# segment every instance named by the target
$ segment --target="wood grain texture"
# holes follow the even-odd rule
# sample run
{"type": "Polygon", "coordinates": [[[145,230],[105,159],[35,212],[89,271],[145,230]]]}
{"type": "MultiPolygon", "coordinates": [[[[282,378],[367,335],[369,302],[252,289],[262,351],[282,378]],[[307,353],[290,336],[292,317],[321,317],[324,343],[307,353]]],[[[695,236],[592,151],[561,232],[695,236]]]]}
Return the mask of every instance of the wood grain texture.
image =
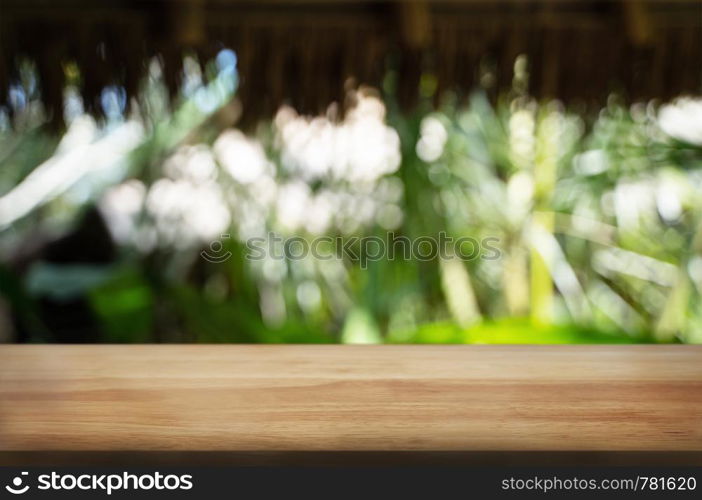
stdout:
{"type": "Polygon", "coordinates": [[[520,450],[525,451],[589,450],[594,451],[702,451],[702,347],[686,346],[319,346],[150,345],[132,346],[30,346],[8,345],[0,347],[0,451],[79,450],[338,451],[520,450]]]}

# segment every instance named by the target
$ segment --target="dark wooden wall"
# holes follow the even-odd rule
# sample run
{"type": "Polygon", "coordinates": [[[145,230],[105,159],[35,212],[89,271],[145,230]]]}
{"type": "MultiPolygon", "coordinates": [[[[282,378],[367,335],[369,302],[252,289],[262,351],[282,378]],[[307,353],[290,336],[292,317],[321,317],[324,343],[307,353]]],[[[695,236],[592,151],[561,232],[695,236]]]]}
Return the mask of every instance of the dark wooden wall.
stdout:
{"type": "Polygon", "coordinates": [[[0,97],[4,98],[22,60],[33,60],[37,66],[43,98],[49,109],[60,109],[67,62],[77,63],[85,106],[96,111],[101,88],[111,84],[123,85],[129,94],[135,94],[152,56],[162,57],[167,84],[175,96],[179,83],[183,53],[196,53],[204,62],[224,46],[236,49],[242,81],[240,96],[247,115],[255,117],[269,116],[281,102],[289,102],[303,112],[321,112],[331,101],[344,99],[344,86],[349,80],[378,87],[390,70],[395,76],[397,96],[406,107],[417,101],[420,75],[429,75],[439,97],[448,88],[462,92],[481,84],[494,94],[511,88],[515,56],[528,55],[530,93],[538,97],[557,97],[566,101],[601,102],[613,91],[630,100],[661,98],[700,93],[702,78],[702,3],[698,0],[539,0],[455,0],[451,1],[291,0],[3,0],[0,21],[0,97]]]}

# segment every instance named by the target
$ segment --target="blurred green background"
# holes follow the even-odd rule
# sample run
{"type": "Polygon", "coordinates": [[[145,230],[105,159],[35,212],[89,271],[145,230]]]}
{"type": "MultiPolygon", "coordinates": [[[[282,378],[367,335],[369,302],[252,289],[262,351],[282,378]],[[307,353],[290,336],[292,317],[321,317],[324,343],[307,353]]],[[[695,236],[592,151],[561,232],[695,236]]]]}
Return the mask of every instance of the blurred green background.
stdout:
{"type": "Polygon", "coordinates": [[[325,116],[303,116],[284,106],[272,119],[243,130],[231,126],[239,113],[237,55],[226,48],[205,65],[186,58],[184,84],[172,104],[156,59],[132,111],[120,87],[105,88],[101,95],[102,119],[83,113],[78,91],[67,80],[64,133],[56,133],[43,114],[32,63],[23,65],[20,82],[10,88],[11,108],[0,112],[0,335],[5,342],[478,343],[569,343],[702,342],[702,100],[695,98],[626,104],[613,93],[601,110],[533,99],[528,92],[528,60],[517,58],[511,91],[489,99],[481,88],[464,97],[447,92],[437,105],[431,74],[421,79],[420,102],[414,111],[403,111],[396,105],[396,85],[390,70],[381,89],[353,88],[346,113],[331,105],[325,116]],[[330,259],[247,259],[247,240],[275,235],[304,238],[402,235],[410,239],[442,234],[492,241],[500,258],[377,259],[364,265],[347,257],[330,259]]]}

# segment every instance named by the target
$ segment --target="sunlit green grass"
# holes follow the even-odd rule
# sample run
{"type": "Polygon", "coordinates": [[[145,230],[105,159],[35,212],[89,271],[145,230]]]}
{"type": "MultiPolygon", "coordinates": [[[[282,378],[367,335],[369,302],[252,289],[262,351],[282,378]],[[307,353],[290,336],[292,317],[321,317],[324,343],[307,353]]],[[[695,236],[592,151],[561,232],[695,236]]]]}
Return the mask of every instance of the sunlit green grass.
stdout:
{"type": "Polygon", "coordinates": [[[601,332],[572,325],[549,325],[535,326],[527,319],[510,318],[496,321],[488,321],[472,327],[464,329],[450,323],[439,323],[423,325],[413,331],[397,332],[388,339],[390,343],[451,344],[628,344],[644,342],[645,338],[635,338],[616,332],[601,332]]]}

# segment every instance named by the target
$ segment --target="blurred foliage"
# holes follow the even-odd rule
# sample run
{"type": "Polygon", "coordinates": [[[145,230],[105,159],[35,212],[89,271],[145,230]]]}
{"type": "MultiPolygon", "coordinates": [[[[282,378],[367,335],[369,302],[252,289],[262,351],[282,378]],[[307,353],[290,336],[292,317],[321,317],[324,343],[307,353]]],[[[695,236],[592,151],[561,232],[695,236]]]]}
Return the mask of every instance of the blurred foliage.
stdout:
{"type": "Polygon", "coordinates": [[[389,343],[461,344],[465,343],[478,344],[623,344],[635,343],[640,340],[614,332],[610,333],[597,332],[592,329],[575,325],[534,325],[529,319],[511,318],[494,321],[486,321],[476,326],[468,328],[462,328],[452,323],[434,323],[422,325],[413,330],[405,332],[394,331],[388,338],[389,343]]]}
{"type": "Polygon", "coordinates": [[[385,89],[386,110],[371,92],[358,91],[356,115],[307,118],[285,109],[273,120],[244,135],[232,127],[238,111],[233,55],[226,51],[184,90],[175,110],[169,110],[164,86],[156,70],[144,87],[139,118],[127,117],[109,92],[103,101],[106,116],[100,125],[78,112],[68,120],[71,128],[59,142],[45,124],[28,89],[25,108],[0,125],[0,224],[0,292],[6,313],[12,315],[12,335],[19,341],[361,343],[579,343],[702,342],[702,140],[698,101],[625,105],[613,96],[603,109],[565,109],[559,102],[535,102],[518,81],[512,94],[491,102],[480,90],[464,100],[449,94],[437,109],[425,103],[412,113],[398,111],[391,89],[385,89]],[[480,242],[478,258],[382,259],[362,263],[346,257],[331,260],[247,259],[247,241],[273,233],[304,238],[401,235],[412,239],[445,235],[480,242]],[[35,183],[57,183],[25,212],[7,215],[27,200],[9,195],[35,176],[35,183]],[[105,163],[104,168],[89,170],[67,182],[43,171],[66,161],[105,163]],[[80,228],[91,208],[98,206],[106,228],[80,228]],[[113,160],[104,145],[120,134],[125,138],[113,160]],[[70,329],[85,332],[82,337],[65,336],[70,329]],[[348,155],[340,169],[334,170],[342,153],[348,155]],[[81,147],[83,156],[69,157],[81,147]]]}

